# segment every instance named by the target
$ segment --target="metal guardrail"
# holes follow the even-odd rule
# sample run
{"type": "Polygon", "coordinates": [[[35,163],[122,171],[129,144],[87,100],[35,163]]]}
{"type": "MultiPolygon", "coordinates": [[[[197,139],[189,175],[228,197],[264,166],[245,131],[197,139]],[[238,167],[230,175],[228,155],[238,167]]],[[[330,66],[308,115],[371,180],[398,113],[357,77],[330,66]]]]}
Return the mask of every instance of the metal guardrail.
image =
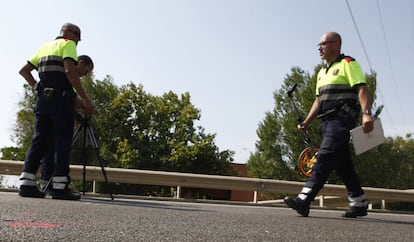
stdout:
{"type": "MultiPolygon", "coordinates": [[[[106,167],[105,169],[109,182],[114,183],[157,185],[193,188],[200,188],[247,191],[263,191],[284,194],[297,194],[302,188],[304,184],[303,182],[239,177],[229,176],[209,175],[186,173],[156,171],[132,169],[110,168],[106,167]]],[[[414,202],[414,190],[403,190],[366,187],[362,187],[368,200],[376,200],[399,201],[414,202]]],[[[0,174],[7,175],[20,175],[22,171],[24,162],[20,161],[0,160],[0,174]]],[[[345,187],[341,185],[325,184],[324,188],[320,191],[319,195],[324,195],[346,197],[347,192],[345,187]]],[[[86,166],[86,171],[85,180],[90,181],[98,181],[103,182],[104,178],[100,167],[92,166],[86,166]]],[[[83,166],[79,165],[70,165],[70,174],[72,179],[79,180],[83,179],[83,166]]]]}

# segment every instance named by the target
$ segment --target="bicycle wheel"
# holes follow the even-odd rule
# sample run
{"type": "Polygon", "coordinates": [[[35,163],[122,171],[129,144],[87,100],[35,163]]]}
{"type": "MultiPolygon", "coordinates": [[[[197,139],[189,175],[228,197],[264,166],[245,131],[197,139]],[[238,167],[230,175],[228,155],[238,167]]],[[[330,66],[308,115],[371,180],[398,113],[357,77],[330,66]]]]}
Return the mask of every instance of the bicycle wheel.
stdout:
{"type": "Polygon", "coordinates": [[[315,164],[317,160],[317,156],[319,148],[317,147],[306,147],[301,153],[298,159],[298,166],[299,170],[304,176],[309,177],[311,176],[312,172],[313,165],[315,164]]]}

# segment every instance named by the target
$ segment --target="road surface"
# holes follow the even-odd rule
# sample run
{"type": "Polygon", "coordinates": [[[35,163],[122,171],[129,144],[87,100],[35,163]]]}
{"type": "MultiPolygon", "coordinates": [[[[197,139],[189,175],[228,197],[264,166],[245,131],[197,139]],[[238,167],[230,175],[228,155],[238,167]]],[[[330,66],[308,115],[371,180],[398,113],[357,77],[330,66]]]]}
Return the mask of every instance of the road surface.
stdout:
{"type": "Polygon", "coordinates": [[[0,192],[0,241],[239,241],[414,241],[414,214],[372,213],[363,218],[353,219],[340,217],[344,211],[312,209],[309,218],[299,217],[293,210],[283,207],[196,203],[172,201],[134,200],[117,198],[113,201],[107,198],[84,197],[79,201],[65,201],[48,198],[40,199],[19,197],[16,192],[0,192]]]}

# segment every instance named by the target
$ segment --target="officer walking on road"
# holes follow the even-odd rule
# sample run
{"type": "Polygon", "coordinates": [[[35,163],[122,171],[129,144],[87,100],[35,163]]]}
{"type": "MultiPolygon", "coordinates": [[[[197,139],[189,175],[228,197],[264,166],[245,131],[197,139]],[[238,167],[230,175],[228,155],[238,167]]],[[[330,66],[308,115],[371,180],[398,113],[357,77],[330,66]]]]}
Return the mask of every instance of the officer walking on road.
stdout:
{"type": "Polygon", "coordinates": [[[373,128],[373,119],[371,115],[371,102],[364,75],[358,63],[352,57],[341,54],[341,36],[335,32],[328,32],[321,36],[318,46],[321,58],[325,60],[326,66],[321,69],[317,75],[316,98],[306,118],[298,127],[302,132],[306,132],[308,126],[318,115],[321,119],[322,139],[318,154],[317,161],[313,167],[312,174],[296,198],[286,197],[284,202],[304,217],[308,216],[311,203],[322,188],[333,170],[340,176],[347,189],[350,209],[342,216],[354,218],[367,215],[365,196],[362,189],[351,158],[351,153],[349,145],[350,131],[356,124],[361,110],[362,112],[362,124],[365,133],[371,132],[373,128]]]}
{"type": "Polygon", "coordinates": [[[51,146],[55,148],[55,173],[51,193],[53,199],[79,200],[81,195],[73,193],[69,186],[70,182],[69,169],[69,157],[74,126],[75,104],[78,95],[80,98],[86,114],[90,115],[94,112],[94,107],[85,92],[81,84],[80,79],[75,67],[78,60],[77,51],[77,44],[81,39],[81,32],[79,27],[70,23],[65,23],[60,30],[60,36],[53,41],[44,44],[26,64],[22,68],[19,72],[30,85],[37,90],[35,109],[35,131],[32,143],[26,155],[23,171],[20,177],[21,183],[19,190],[19,195],[23,197],[35,197],[42,198],[46,195],[37,189],[36,184],[36,173],[39,167],[41,159],[46,155],[51,146]],[[40,82],[36,81],[30,72],[35,69],[38,71],[40,82]]]}

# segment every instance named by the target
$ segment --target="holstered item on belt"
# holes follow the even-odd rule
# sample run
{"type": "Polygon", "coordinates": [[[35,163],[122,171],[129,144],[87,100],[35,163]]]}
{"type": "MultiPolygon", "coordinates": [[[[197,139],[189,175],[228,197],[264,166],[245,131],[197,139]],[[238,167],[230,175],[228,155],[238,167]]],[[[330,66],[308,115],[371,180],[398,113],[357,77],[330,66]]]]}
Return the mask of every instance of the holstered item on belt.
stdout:
{"type": "Polygon", "coordinates": [[[338,115],[342,115],[349,116],[352,118],[356,119],[358,117],[358,113],[348,105],[345,102],[340,108],[338,111],[338,115]]]}
{"type": "Polygon", "coordinates": [[[350,117],[354,119],[356,119],[358,116],[358,112],[357,112],[353,109],[346,103],[340,102],[336,107],[327,111],[323,113],[318,115],[317,118],[323,120],[331,117],[334,115],[336,115],[342,117],[350,117]]]}
{"type": "Polygon", "coordinates": [[[63,90],[52,87],[46,87],[40,84],[39,84],[37,88],[38,92],[45,97],[46,97],[47,100],[50,100],[56,97],[72,97],[77,95],[72,91],[70,90],[63,90]]]}
{"type": "Polygon", "coordinates": [[[52,103],[59,102],[58,99],[64,101],[64,107],[68,113],[74,113],[75,109],[76,93],[71,90],[63,90],[52,87],[47,87],[43,85],[44,84],[40,82],[36,89],[37,89],[39,95],[43,97],[43,99],[47,101],[47,103],[52,103]]]}
{"type": "Polygon", "coordinates": [[[43,94],[47,101],[48,100],[52,100],[55,96],[55,92],[54,88],[43,88],[42,90],[43,94]]]}

